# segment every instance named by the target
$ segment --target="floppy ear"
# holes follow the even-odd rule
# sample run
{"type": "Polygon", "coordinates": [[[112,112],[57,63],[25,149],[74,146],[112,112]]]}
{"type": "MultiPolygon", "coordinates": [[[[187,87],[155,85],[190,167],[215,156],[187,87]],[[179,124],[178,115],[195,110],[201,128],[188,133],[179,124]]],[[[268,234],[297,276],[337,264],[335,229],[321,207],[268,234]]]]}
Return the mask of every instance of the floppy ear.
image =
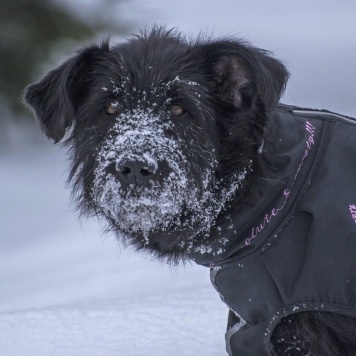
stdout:
{"type": "Polygon", "coordinates": [[[268,111],[272,110],[276,107],[285,88],[289,75],[287,70],[283,64],[272,56],[269,52],[253,47],[248,44],[231,40],[226,40],[207,44],[206,49],[209,53],[206,57],[210,63],[210,73],[214,86],[214,90],[218,100],[227,105],[232,109],[249,108],[255,103],[256,99],[260,100],[268,111]]]}
{"type": "Polygon", "coordinates": [[[108,50],[108,44],[106,43],[100,46],[93,46],[85,49],[76,56],[71,58],[57,68],[51,71],[42,79],[38,83],[28,86],[25,92],[24,98],[25,104],[27,104],[32,108],[37,119],[42,129],[46,135],[56,143],[60,141],[64,136],[67,129],[72,125],[74,118],[74,111],[80,95],[84,93],[88,84],[90,68],[94,63],[100,51],[104,50],[108,50]]]}

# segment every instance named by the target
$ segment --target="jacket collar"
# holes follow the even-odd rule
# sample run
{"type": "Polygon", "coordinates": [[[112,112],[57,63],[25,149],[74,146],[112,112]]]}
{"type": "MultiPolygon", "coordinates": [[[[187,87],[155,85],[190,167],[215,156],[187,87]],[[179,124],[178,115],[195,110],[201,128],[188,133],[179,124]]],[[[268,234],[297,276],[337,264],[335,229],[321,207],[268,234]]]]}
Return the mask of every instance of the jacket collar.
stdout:
{"type": "Polygon", "coordinates": [[[221,237],[215,245],[208,249],[201,249],[205,252],[198,252],[192,253],[191,258],[197,263],[209,267],[217,266],[240,260],[249,255],[264,244],[290,212],[291,208],[303,185],[312,163],[321,130],[317,130],[316,123],[312,123],[304,118],[283,110],[279,110],[270,115],[270,135],[266,136],[263,152],[269,162],[279,167],[277,173],[266,174],[274,178],[261,177],[255,189],[262,190],[261,198],[255,201],[253,205],[242,209],[236,208],[230,215],[231,224],[225,229],[220,228],[219,233],[221,237]]]}

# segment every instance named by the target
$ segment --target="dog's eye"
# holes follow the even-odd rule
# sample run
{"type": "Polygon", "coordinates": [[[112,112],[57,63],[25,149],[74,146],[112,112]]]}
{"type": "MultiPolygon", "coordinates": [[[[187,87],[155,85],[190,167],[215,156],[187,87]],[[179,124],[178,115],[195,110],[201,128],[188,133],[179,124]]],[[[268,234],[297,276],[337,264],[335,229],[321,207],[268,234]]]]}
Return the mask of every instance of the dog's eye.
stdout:
{"type": "Polygon", "coordinates": [[[172,105],[170,108],[170,113],[174,116],[179,116],[183,115],[186,111],[182,106],[178,105],[172,105]]]}
{"type": "Polygon", "coordinates": [[[109,115],[114,115],[118,114],[119,110],[119,103],[117,102],[113,102],[111,103],[107,106],[105,108],[105,113],[109,115]]]}

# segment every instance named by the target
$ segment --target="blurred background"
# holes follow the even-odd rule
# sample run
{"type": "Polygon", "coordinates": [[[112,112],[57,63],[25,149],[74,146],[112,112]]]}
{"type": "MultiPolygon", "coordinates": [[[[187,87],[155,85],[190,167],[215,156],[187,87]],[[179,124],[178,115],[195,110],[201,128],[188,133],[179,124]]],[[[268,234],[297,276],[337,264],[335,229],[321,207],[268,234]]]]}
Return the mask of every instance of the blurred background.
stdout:
{"type": "Polygon", "coordinates": [[[291,78],[282,101],[293,105],[325,109],[356,117],[356,2],[352,0],[336,0],[286,2],[281,0],[149,0],[0,0],[0,296],[0,355],[26,355],[31,346],[35,355],[68,355],[71,349],[75,355],[118,355],[117,350],[126,355],[194,355],[195,342],[187,342],[192,333],[206,346],[205,355],[221,355],[224,348],[223,339],[226,311],[209,282],[208,270],[193,265],[174,270],[119,248],[113,238],[104,234],[96,220],[80,221],[70,204],[69,191],[65,186],[67,170],[65,152],[42,135],[33,118],[20,102],[22,92],[27,84],[38,79],[47,71],[60,63],[84,44],[110,36],[113,41],[122,41],[127,36],[155,23],[175,27],[194,37],[201,32],[214,36],[231,35],[244,38],[257,46],[270,50],[282,59],[291,72],[291,78]],[[157,327],[147,332],[145,347],[137,345],[135,352],[130,345],[136,327],[148,321],[157,327]],[[106,305],[115,319],[105,318],[98,323],[91,313],[99,305],[105,310],[106,305]],[[143,311],[147,318],[136,318],[143,300],[153,308],[143,311]],[[78,324],[77,334],[68,326],[74,319],[78,324]],[[105,339],[106,335],[111,335],[119,329],[121,337],[105,339]],[[68,313],[69,323],[63,316],[63,309],[68,313]],[[105,341],[100,344],[91,341],[98,338],[105,341]],[[73,311],[82,311],[81,319],[73,311]],[[92,325],[87,331],[82,324],[92,325]],[[164,317],[171,312],[169,321],[164,317]],[[180,302],[172,306],[172,300],[180,302]],[[62,345],[68,345],[65,353],[62,345]],[[122,314],[129,309],[132,313],[122,314]]]}

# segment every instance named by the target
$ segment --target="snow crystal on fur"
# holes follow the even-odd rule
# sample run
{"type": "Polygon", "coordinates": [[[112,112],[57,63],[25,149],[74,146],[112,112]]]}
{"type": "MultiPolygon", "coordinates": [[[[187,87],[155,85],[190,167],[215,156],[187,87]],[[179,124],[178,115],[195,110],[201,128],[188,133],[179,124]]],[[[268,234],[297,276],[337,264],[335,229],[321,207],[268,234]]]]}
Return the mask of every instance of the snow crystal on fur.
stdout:
{"type": "MultiPolygon", "coordinates": [[[[235,193],[245,176],[246,171],[235,176],[228,188],[221,189],[221,182],[215,181],[213,169],[202,171],[202,181],[198,183],[191,179],[189,173],[191,169],[191,163],[184,154],[184,141],[177,137],[173,138],[166,134],[168,129],[172,129],[172,122],[163,120],[151,110],[136,109],[131,113],[126,113],[119,116],[116,123],[111,130],[106,141],[102,145],[97,158],[98,164],[96,169],[92,195],[98,210],[113,222],[116,228],[129,235],[141,233],[148,244],[150,234],[158,230],[165,231],[179,230],[183,227],[191,231],[191,239],[201,232],[208,232],[225,204],[235,193]],[[108,172],[107,168],[111,165],[117,166],[129,159],[143,160],[156,170],[164,162],[169,170],[169,174],[160,181],[152,180],[144,185],[131,184],[124,188],[114,174],[108,172]]],[[[181,242],[184,246],[187,241],[181,242]]],[[[215,162],[211,162],[212,168],[215,162]]]]}

